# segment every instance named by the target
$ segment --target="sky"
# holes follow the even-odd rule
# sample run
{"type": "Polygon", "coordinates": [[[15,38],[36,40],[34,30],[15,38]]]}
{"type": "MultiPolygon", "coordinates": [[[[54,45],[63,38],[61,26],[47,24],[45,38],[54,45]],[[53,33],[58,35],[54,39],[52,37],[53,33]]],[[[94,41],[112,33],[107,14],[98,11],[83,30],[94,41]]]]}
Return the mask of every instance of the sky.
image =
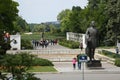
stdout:
{"type": "Polygon", "coordinates": [[[26,23],[39,23],[46,22],[57,21],[57,15],[63,10],[68,9],[72,9],[73,6],[81,6],[79,7],[84,8],[87,4],[88,1],[86,0],[14,0],[17,1],[19,4],[18,8],[19,10],[19,14],[18,12],[19,16],[20,16],[28,22],[26,23]]]}

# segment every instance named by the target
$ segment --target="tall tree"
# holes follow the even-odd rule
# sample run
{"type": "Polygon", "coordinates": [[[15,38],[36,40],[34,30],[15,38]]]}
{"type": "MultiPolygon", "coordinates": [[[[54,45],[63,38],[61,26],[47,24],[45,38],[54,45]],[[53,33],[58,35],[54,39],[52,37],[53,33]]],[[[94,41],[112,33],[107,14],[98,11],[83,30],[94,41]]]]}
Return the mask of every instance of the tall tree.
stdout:
{"type": "Polygon", "coordinates": [[[15,31],[20,32],[30,31],[30,28],[28,24],[22,17],[18,16],[17,18],[16,16],[16,21],[14,21],[14,25],[15,31]]]}
{"type": "Polygon", "coordinates": [[[57,20],[61,22],[64,18],[65,17],[69,14],[70,10],[68,9],[64,9],[66,10],[62,10],[57,16],[57,20]]]}
{"type": "Polygon", "coordinates": [[[120,0],[109,0],[106,8],[106,13],[107,13],[109,17],[107,25],[107,36],[106,37],[107,41],[109,41],[113,43],[114,45],[117,41],[118,38],[120,41],[120,36],[117,35],[120,35],[120,31],[119,33],[120,29],[120,0]]]}
{"type": "Polygon", "coordinates": [[[17,15],[18,17],[18,8],[17,10],[18,3],[12,0],[0,0],[0,29],[3,29],[7,31],[13,30],[13,22],[15,19],[17,15]]]}
{"type": "Polygon", "coordinates": [[[69,26],[69,30],[73,32],[78,32],[76,33],[80,32],[78,33],[82,32],[81,27],[82,29],[81,24],[82,19],[81,16],[81,11],[82,11],[81,7],[77,6],[76,7],[74,6],[72,7],[72,11],[69,15],[68,20],[70,22],[69,26]]]}
{"type": "Polygon", "coordinates": [[[96,29],[97,28],[99,32],[97,33],[101,34],[99,36],[99,43],[102,44],[103,44],[104,40],[105,40],[104,36],[106,35],[106,27],[105,27],[107,23],[108,17],[109,16],[105,16],[107,15],[103,12],[105,12],[105,8],[107,3],[107,0],[89,0],[88,6],[83,10],[83,14],[82,14],[84,17],[85,18],[82,22],[82,25],[83,23],[86,27],[85,28],[90,25],[91,20],[92,21],[95,21],[96,25],[96,29]]]}
{"type": "Polygon", "coordinates": [[[89,3],[88,8],[89,8],[93,10],[94,9],[98,7],[98,3],[101,3],[99,1],[101,0],[88,0],[88,5],[89,3]]]}
{"type": "Polygon", "coordinates": [[[68,10],[62,11],[59,15],[61,18],[62,16],[60,23],[61,21],[61,31],[65,32],[69,31],[76,32],[81,32],[82,31],[81,28],[81,22],[80,24],[81,18],[80,13],[82,9],[78,6],[75,7],[74,5],[72,8],[72,10],[68,10]],[[61,14],[65,14],[66,15],[61,15],[61,14]]]}
{"type": "Polygon", "coordinates": [[[68,17],[71,12],[71,10],[67,9],[62,11],[58,14],[57,19],[58,21],[59,19],[61,26],[61,31],[64,32],[69,31],[68,28],[68,23],[69,25],[68,18],[68,17]]]}
{"type": "Polygon", "coordinates": [[[13,22],[15,19],[17,15],[18,17],[18,8],[17,10],[18,3],[12,0],[0,0],[0,55],[3,54],[7,53],[6,52],[6,50],[10,49],[10,46],[9,35],[7,36],[5,36],[3,32],[6,31],[8,32],[9,30],[9,32],[13,30],[14,26],[13,28],[13,22]]]}

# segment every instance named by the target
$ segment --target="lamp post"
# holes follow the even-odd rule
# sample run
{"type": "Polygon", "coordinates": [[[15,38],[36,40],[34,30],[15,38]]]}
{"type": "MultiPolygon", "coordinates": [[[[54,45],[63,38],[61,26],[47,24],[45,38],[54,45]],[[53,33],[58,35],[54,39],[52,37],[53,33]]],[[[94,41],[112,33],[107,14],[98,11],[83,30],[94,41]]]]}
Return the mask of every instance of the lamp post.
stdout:
{"type": "Polygon", "coordinates": [[[41,37],[42,37],[43,40],[44,38],[44,29],[43,29],[41,37]]]}
{"type": "MultiPolygon", "coordinates": [[[[42,30],[41,39],[44,40],[44,28],[42,30]]],[[[41,23],[43,27],[44,27],[44,24],[45,23],[41,23]]]]}

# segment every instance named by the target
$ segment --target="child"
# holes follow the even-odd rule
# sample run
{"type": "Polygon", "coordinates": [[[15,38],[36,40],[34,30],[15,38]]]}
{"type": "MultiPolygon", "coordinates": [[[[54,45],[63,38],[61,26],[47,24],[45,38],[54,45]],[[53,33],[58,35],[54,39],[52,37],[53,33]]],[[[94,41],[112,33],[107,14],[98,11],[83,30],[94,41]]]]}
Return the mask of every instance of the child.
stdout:
{"type": "Polygon", "coordinates": [[[76,62],[77,62],[76,58],[73,58],[72,62],[73,66],[73,70],[74,69],[76,68],[76,62]]]}

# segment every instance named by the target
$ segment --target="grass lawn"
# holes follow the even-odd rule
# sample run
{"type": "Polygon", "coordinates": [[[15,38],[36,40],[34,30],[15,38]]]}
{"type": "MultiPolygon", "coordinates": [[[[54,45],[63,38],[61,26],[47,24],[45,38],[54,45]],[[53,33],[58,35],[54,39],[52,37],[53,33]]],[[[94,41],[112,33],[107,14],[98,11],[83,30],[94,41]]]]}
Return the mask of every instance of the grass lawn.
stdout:
{"type": "Polygon", "coordinates": [[[52,66],[33,66],[35,67],[31,67],[27,72],[57,72],[57,70],[52,66]]]}

